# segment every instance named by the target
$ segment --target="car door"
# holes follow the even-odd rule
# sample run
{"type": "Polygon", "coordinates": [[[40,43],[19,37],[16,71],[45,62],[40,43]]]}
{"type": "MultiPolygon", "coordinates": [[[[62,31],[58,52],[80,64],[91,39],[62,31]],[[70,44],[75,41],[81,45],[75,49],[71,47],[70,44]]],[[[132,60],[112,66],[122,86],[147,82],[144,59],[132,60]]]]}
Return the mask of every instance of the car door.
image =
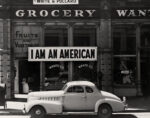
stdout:
{"type": "Polygon", "coordinates": [[[94,111],[93,110],[95,109],[95,105],[98,100],[100,99],[100,95],[99,95],[98,91],[96,91],[93,87],[87,86],[85,86],[86,98],[86,106],[87,104],[86,110],[94,111]]]}
{"type": "Polygon", "coordinates": [[[81,86],[72,86],[68,88],[64,95],[64,104],[63,102],[64,106],[64,110],[69,111],[81,111],[86,109],[86,98],[84,88],[81,86]]]}

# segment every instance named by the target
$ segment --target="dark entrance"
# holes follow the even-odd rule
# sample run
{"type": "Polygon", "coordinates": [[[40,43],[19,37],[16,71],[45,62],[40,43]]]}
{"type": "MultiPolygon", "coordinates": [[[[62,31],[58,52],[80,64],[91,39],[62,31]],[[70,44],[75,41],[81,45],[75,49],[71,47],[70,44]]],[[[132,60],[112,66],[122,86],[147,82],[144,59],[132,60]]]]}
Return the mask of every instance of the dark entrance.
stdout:
{"type": "Polygon", "coordinates": [[[150,25],[143,25],[141,29],[141,53],[140,51],[141,55],[141,78],[142,88],[142,92],[144,96],[150,96],[149,90],[150,92],[150,86],[149,88],[150,84],[150,25]]]}
{"type": "Polygon", "coordinates": [[[19,93],[23,93],[23,88],[22,83],[23,79],[25,79],[29,86],[29,90],[32,91],[36,91],[40,90],[40,63],[38,62],[29,62],[26,60],[20,60],[19,63],[19,93]]]}

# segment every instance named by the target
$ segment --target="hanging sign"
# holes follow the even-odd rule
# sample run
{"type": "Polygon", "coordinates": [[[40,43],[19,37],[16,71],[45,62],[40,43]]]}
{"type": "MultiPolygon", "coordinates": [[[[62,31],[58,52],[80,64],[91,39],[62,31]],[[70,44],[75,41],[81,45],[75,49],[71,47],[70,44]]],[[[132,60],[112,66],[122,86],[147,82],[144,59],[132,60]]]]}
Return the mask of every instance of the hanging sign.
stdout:
{"type": "Polygon", "coordinates": [[[33,0],[33,5],[75,5],[79,4],[79,0],[33,0]]]}
{"type": "Polygon", "coordinates": [[[96,61],[97,59],[97,47],[29,47],[28,52],[28,61],[96,61]]]}

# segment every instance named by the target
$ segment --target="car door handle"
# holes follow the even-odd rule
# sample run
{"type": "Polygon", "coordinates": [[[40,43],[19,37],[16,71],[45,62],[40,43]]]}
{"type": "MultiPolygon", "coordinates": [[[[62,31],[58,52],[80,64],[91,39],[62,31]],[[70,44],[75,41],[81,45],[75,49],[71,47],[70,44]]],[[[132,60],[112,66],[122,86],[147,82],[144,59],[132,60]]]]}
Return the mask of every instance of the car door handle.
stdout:
{"type": "Polygon", "coordinates": [[[86,98],[86,96],[81,96],[82,98],[86,98]]]}

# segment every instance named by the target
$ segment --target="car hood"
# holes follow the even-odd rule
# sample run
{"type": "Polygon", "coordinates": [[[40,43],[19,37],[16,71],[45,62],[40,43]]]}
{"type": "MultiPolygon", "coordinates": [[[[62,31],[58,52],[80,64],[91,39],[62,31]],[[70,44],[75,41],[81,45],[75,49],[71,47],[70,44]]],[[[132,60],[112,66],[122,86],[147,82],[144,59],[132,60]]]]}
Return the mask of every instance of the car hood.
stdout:
{"type": "Polygon", "coordinates": [[[104,91],[100,91],[103,97],[115,99],[121,101],[121,99],[115,95],[111,93],[104,91]]]}
{"type": "Polygon", "coordinates": [[[48,91],[36,92],[32,92],[28,94],[28,97],[32,97],[30,96],[34,97],[32,96],[37,97],[42,97],[40,96],[48,97],[46,96],[51,97],[59,97],[64,95],[64,91],[60,90],[62,91],[48,91]]]}

